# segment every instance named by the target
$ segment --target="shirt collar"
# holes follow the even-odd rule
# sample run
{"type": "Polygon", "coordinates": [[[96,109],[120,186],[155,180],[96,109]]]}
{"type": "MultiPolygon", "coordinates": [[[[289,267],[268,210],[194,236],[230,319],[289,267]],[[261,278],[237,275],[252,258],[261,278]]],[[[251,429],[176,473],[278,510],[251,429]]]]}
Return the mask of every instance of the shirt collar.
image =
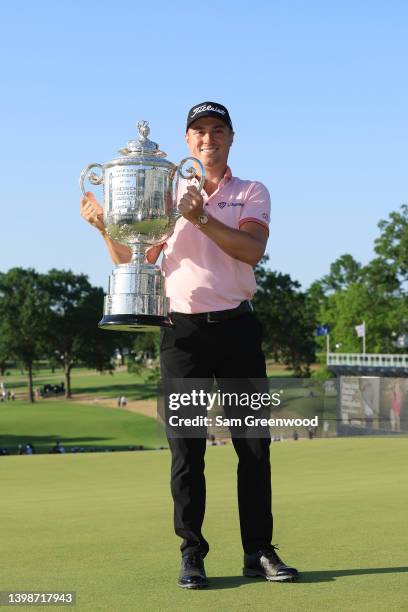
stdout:
{"type": "MultiPolygon", "coordinates": [[[[226,170],[220,182],[220,183],[227,182],[233,178],[233,176],[231,170],[229,166],[228,167],[227,165],[226,170]]],[[[197,179],[197,174],[195,178],[197,179]]]]}
{"type": "Polygon", "coordinates": [[[214,193],[212,193],[209,197],[207,196],[208,200],[214,197],[228,182],[232,180],[232,174],[231,170],[228,165],[227,167],[223,177],[222,178],[219,183],[217,188],[214,193]]]}
{"type": "Polygon", "coordinates": [[[232,179],[232,174],[231,170],[229,166],[227,166],[224,176],[222,180],[223,181],[227,182],[232,179]]]}
{"type": "MultiPolygon", "coordinates": [[[[227,166],[223,177],[220,182],[216,191],[211,195],[213,195],[218,192],[220,188],[224,186],[224,184],[228,183],[233,177],[231,170],[229,166],[227,166]]],[[[200,184],[199,183],[199,180],[197,176],[196,174],[193,180],[196,185],[200,184]]],[[[203,194],[207,197],[204,190],[203,190],[203,194]]]]}

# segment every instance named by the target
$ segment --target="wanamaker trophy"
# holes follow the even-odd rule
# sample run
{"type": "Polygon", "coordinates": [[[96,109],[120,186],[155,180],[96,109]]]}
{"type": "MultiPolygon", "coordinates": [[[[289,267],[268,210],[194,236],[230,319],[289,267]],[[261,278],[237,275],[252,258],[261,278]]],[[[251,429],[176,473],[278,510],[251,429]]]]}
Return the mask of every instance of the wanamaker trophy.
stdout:
{"type": "Polygon", "coordinates": [[[205,172],[202,163],[194,157],[186,157],[177,166],[165,158],[166,154],[159,150],[159,146],[148,138],[150,131],[148,121],[138,121],[138,140],[130,140],[125,148],[119,150],[120,157],[104,164],[92,163],[83,169],[80,176],[80,189],[85,196],[84,181],[87,177],[92,185],[103,185],[104,219],[106,230],[110,238],[129,247],[133,251],[130,263],[117,265],[110,276],[108,293],[105,297],[103,318],[99,323],[99,328],[117,331],[150,331],[156,326],[171,326],[163,276],[159,267],[145,262],[145,248],[161,244],[172,235],[176,221],[180,215],[177,209],[177,189],[179,177],[190,179],[197,173],[192,166],[183,172],[184,164],[189,160],[197,163],[201,173],[198,190],[202,189],[205,179],[205,172]],[[94,168],[99,168],[101,173],[89,172],[94,168]]]}

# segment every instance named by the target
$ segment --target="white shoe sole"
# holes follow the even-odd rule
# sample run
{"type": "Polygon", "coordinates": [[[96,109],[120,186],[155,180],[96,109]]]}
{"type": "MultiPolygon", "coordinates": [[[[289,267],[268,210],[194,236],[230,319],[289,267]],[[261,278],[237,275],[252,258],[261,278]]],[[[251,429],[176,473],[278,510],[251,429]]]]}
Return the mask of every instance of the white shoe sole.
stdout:
{"type": "Polygon", "coordinates": [[[248,569],[243,569],[243,575],[246,577],[253,577],[257,578],[258,577],[266,579],[267,581],[286,582],[295,582],[298,580],[298,576],[294,576],[290,574],[289,575],[273,576],[267,576],[263,573],[261,571],[248,569]]]}

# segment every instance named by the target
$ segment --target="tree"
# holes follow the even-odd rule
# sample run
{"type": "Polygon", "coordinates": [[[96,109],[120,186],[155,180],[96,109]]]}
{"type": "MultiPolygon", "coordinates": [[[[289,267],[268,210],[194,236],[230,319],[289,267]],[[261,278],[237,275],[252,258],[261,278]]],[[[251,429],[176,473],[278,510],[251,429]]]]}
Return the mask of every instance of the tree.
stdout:
{"type": "Polygon", "coordinates": [[[266,256],[255,269],[257,284],[258,288],[253,301],[256,313],[264,327],[264,347],[266,352],[273,355],[274,359],[283,363],[293,369],[296,375],[308,374],[310,365],[314,360],[314,332],[315,322],[308,308],[307,297],[300,289],[300,284],[292,280],[289,275],[271,271],[263,267],[267,260],[266,256]]]}
{"type": "Polygon", "coordinates": [[[160,346],[160,334],[156,330],[151,332],[144,332],[137,334],[134,340],[132,348],[135,355],[140,357],[141,359],[145,361],[148,359],[154,359],[158,357],[160,346]]]}
{"type": "Polygon", "coordinates": [[[7,333],[3,323],[3,326],[0,320],[0,375],[4,376],[9,363],[12,358],[12,354],[11,350],[10,345],[7,341],[7,333]]]}
{"type": "Polygon", "coordinates": [[[51,321],[48,349],[48,356],[58,355],[64,369],[66,398],[72,398],[71,381],[71,369],[80,363],[84,363],[90,367],[94,367],[100,372],[113,370],[112,358],[115,346],[115,335],[110,332],[104,332],[96,326],[103,312],[103,289],[92,287],[86,275],[82,274],[77,275],[70,271],[51,269],[47,276],[47,287],[50,297],[51,321]]]}
{"type": "Polygon", "coordinates": [[[398,326],[398,298],[378,294],[370,287],[362,283],[355,283],[343,291],[338,291],[329,297],[326,305],[321,312],[321,320],[330,325],[330,336],[333,343],[340,342],[342,346],[342,352],[361,353],[361,339],[357,336],[355,327],[365,320],[366,326],[366,346],[367,352],[393,352],[393,332],[398,326]]]}
{"type": "Polygon", "coordinates": [[[0,313],[2,340],[3,349],[22,363],[28,374],[29,401],[34,403],[33,382],[33,363],[40,358],[46,349],[46,338],[49,325],[49,296],[45,286],[44,277],[32,269],[12,268],[6,273],[0,273],[0,313]]]}
{"type": "Polygon", "coordinates": [[[115,340],[115,349],[117,354],[120,358],[120,365],[125,366],[125,357],[131,353],[133,345],[135,339],[135,335],[139,335],[132,332],[115,332],[109,331],[109,332],[115,340]]]}
{"type": "Polygon", "coordinates": [[[402,286],[399,280],[394,266],[390,266],[388,262],[382,257],[376,257],[362,269],[362,277],[365,283],[369,286],[376,289],[377,292],[390,295],[403,295],[402,290],[402,286]]]}
{"type": "Polygon", "coordinates": [[[388,220],[380,221],[378,226],[382,232],[375,242],[375,249],[377,256],[364,267],[353,259],[351,255],[344,255],[331,265],[329,274],[313,284],[309,291],[318,315],[319,322],[329,323],[332,343],[341,342],[342,351],[361,352],[361,341],[356,335],[355,326],[365,320],[367,333],[366,338],[366,351],[371,352],[396,352],[395,341],[397,336],[408,333],[408,296],[406,290],[406,282],[408,278],[408,205],[403,205],[399,211],[391,213],[388,220]]]}
{"type": "Polygon", "coordinates": [[[354,259],[351,254],[344,254],[333,263],[330,266],[330,273],[324,277],[321,282],[326,291],[337,291],[345,289],[351,284],[358,282],[361,278],[361,264],[354,259]]]}
{"type": "Polygon", "coordinates": [[[405,283],[408,279],[408,204],[403,204],[399,210],[391,213],[388,220],[381,220],[378,225],[381,231],[381,235],[375,240],[375,251],[379,257],[386,265],[390,274],[393,274],[401,283],[405,283]]]}

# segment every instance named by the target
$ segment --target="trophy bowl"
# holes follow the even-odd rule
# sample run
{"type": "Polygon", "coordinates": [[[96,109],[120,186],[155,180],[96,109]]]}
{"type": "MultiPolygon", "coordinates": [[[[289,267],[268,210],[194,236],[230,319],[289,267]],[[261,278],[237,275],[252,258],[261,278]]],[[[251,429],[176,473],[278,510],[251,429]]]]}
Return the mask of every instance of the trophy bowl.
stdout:
{"type": "Polygon", "coordinates": [[[205,179],[204,167],[198,159],[191,157],[185,158],[177,165],[166,159],[166,155],[148,137],[150,131],[148,121],[138,121],[139,136],[137,140],[130,140],[125,148],[119,150],[120,157],[103,164],[93,163],[84,168],[80,176],[80,189],[85,196],[84,182],[87,177],[92,185],[103,185],[104,222],[108,236],[113,240],[129,247],[132,253],[130,262],[117,265],[110,276],[108,292],[105,296],[103,317],[99,324],[99,328],[117,331],[151,331],[162,326],[167,327],[172,325],[168,312],[169,307],[165,292],[164,278],[159,267],[145,262],[146,247],[163,244],[171,235],[180,215],[177,209],[177,191],[179,178],[190,179],[197,175],[193,166],[183,172],[184,163],[191,161],[199,166],[201,174],[198,190],[202,189],[205,179]],[[99,167],[100,175],[90,171],[99,167]]]}

